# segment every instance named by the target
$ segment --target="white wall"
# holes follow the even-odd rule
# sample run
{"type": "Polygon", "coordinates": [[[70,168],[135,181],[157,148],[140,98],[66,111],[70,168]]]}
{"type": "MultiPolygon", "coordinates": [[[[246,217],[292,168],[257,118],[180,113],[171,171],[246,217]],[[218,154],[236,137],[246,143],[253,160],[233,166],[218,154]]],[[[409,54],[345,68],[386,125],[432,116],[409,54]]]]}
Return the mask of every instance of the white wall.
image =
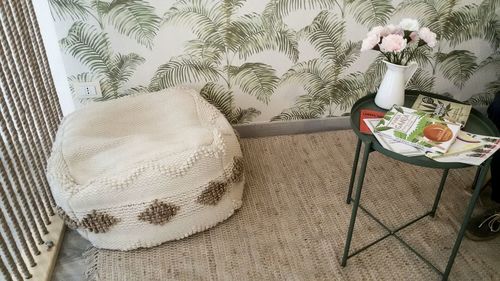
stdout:
{"type": "Polygon", "coordinates": [[[50,11],[47,0],[35,0],[33,3],[43,41],[49,62],[50,68],[56,89],[63,114],[67,115],[75,110],[75,105],[72,98],[68,80],[67,79],[67,75],[59,46],[54,23],[50,11]]]}

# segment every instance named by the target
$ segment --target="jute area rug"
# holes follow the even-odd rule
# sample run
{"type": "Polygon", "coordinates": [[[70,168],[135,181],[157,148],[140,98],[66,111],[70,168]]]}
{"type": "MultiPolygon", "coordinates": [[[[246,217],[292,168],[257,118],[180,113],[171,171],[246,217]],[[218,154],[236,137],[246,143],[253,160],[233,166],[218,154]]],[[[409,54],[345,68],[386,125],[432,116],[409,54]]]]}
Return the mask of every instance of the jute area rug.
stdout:
{"type": "MultiPolygon", "coordinates": [[[[245,162],[247,184],[242,208],[226,221],[209,230],[179,241],[168,242],[158,247],[127,252],[91,249],[86,252],[87,276],[89,280],[321,280],[440,280],[440,276],[394,238],[389,238],[348,261],[347,268],[340,267],[340,261],[352,208],[345,201],[356,142],[354,134],[350,130],[301,135],[272,137],[242,140],[245,162]]],[[[387,224],[395,228],[430,210],[442,171],[416,167],[398,162],[376,153],[370,156],[361,203],[387,224]]],[[[436,217],[424,219],[401,232],[401,236],[443,270],[464,213],[469,197],[464,190],[472,183],[474,169],[451,170],[450,172],[436,217]]],[[[456,260],[450,280],[500,280],[500,239],[487,242],[473,242],[465,239],[456,260]]],[[[385,234],[384,229],[360,210],[353,238],[352,250],[358,249],[385,234]]]]}

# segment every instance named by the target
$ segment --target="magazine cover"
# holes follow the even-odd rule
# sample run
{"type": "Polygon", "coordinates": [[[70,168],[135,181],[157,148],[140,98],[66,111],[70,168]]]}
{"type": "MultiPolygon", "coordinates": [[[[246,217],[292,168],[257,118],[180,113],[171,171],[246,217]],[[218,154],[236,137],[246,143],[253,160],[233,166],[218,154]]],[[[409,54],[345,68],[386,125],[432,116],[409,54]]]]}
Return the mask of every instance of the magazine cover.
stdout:
{"type": "Polygon", "coordinates": [[[437,153],[426,152],[426,156],[433,159],[440,157],[447,156],[455,155],[476,149],[484,145],[480,138],[476,137],[478,136],[464,131],[458,131],[457,137],[455,141],[447,152],[446,154],[435,152],[437,153]]]}
{"type": "Polygon", "coordinates": [[[373,134],[381,145],[386,149],[403,155],[408,157],[419,156],[424,155],[424,152],[413,146],[411,146],[394,139],[385,137],[385,136],[375,131],[375,127],[379,122],[382,118],[367,118],[363,120],[367,126],[373,133],[373,134]]]}
{"type": "Polygon", "coordinates": [[[398,106],[394,106],[391,110],[387,112],[374,129],[383,135],[416,147],[427,152],[435,152],[446,153],[455,140],[460,128],[460,124],[450,123],[433,118],[425,112],[398,106]]]}
{"type": "Polygon", "coordinates": [[[433,117],[437,119],[454,123],[459,123],[463,128],[466,123],[470,113],[472,106],[470,105],[453,102],[448,101],[434,98],[422,95],[419,95],[411,108],[413,109],[421,111],[428,113],[433,117]]]}
{"type": "Polygon", "coordinates": [[[360,112],[360,132],[364,134],[372,134],[373,130],[372,131],[364,121],[366,119],[378,119],[382,118],[385,114],[385,112],[375,111],[374,110],[362,109],[360,112]]]}
{"type": "Polygon", "coordinates": [[[474,149],[456,154],[450,155],[443,155],[439,157],[433,158],[435,161],[442,162],[458,162],[467,164],[472,165],[479,165],[500,149],[500,138],[480,135],[470,134],[476,141],[480,141],[481,144],[482,145],[474,149]]]}

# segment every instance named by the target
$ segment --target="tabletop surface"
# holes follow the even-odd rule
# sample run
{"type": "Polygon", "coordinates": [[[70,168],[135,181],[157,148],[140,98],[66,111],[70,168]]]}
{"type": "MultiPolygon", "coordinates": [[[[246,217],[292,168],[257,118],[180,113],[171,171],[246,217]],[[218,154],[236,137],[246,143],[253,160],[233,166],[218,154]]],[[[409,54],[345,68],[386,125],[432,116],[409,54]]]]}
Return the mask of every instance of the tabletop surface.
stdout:
{"type": "MultiPolygon", "coordinates": [[[[448,169],[470,167],[470,165],[461,163],[444,163],[436,161],[424,156],[408,157],[386,149],[382,147],[373,135],[364,134],[359,131],[360,113],[361,109],[366,109],[385,112],[387,111],[377,106],[374,102],[375,94],[370,94],[358,100],[352,107],[350,116],[351,126],[353,130],[356,134],[364,143],[371,142],[374,149],[375,150],[385,155],[400,161],[424,167],[448,169]]],[[[467,121],[466,125],[463,130],[471,133],[498,137],[499,135],[495,125],[485,116],[475,109],[473,108],[467,121]]],[[[456,102],[458,103],[459,101],[443,96],[426,92],[406,90],[405,95],[405,101],[404,106],[410,108],[420,93],[421,94],[435,98],[456,102]]]]}

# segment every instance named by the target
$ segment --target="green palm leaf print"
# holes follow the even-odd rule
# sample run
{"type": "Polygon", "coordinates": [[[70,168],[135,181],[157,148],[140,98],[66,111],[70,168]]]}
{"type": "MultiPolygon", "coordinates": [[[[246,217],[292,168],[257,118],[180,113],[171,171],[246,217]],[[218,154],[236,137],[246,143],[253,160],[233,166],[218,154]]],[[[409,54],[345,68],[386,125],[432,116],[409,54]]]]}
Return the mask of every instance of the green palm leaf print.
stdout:
{"type": "Polygon", "coordinates": [[[336,65],[340,65],[345,67],[345,68],[349,67],[354,63],[358,56],[359,56],[360,52],[361,43],[359,42],[354,42],[348,41],[343,43],[339,50],[337,54],[333,59],[336,65]]]}
{"type": "Polygon", "coordinates": [[[238,67],[231,68],[231,74],[234,84],[247,94],[255,96],[258,100],[267,104],[276,87],[279,80],[274,74],[275,71],[268,65],[261,63],[246,63],[238,67]]]}
{"type": "Polygon", "coordinates": [[[80,19],[85,20],[91,13],[90,8],[84,0],[48,0],[49,6],[53,18],[60,20],[69,19],[76,20],[80,19]]]}
{"type": "Polygon", "coordinates": [[[352,0],[354,1],[347,1],[350,2],[349,8],[357,22],[364,25],[371,27],[379,25],[384,25],[389,19],[394,9],[390,1],[386,0],[352,0]]]}
{"type": "Polygon", "coordinates": [[[126,55],[119,54],[113,57],[111,61],[111,65],[110,70],[106,75],[115,91],[118,91],[123,84],[128,81],[133,74],[134,74],[135,70],[140,64],[144,63],[145,59],[142,57],[134,53],[131,53],[126,55]]]}
{"type": "Polygon", "coordinates": [[[450,17],[450,23],[447,29],[446,37],[452,46],[456,46],[461,43],[476,38],[483,38],[487,40],[493,49],[497,49],[500,44],[500,17],[495,7],[500,4],[500,2],[495,0],[485,0],[480,5],[472,4],[461,7],[455,11],[453,11],[450,17]]]}
{"type": "Polygon", "coordinates": [[[70,54],[80,61],[91,70],[93,74],[83,74],[71,77],[70,81],[90,82],[94,80],[85,80],[91,78],[99,81],[104,99],[120,96],[120,90],[124,83],[128,81],[133,74],[138,65],[144,63],[144,58],[134,53],[125,55],[119,54],[112,54],[111,46],[106,33],[99,32],[96,27],[80,22],[76,22],[70,29],[67,36],[60,41],[61,46],[70,54]]]}
{"type": "Polygon", "coordinates": [[[111,25],[115,27],[117,31],[125,35],[134,38],[139,43],[150,48],[152,47],[154,39],[159,29],[160,19],[155,13],[155,9],[144,0],[114,0],[110,2],[98,1],[99,5],[96,5],[99,14],[103,16],[111,25]]]}
{"type": "Polygon", "coordinates": [[[245,59],[252,55],[263,51],[271,47],[271,42],[268,41],[269,33],[263,23],[263,21],[260,15],[253,13],[251,14],[247,14],[231,21],[231,23],[228,27],[226,35],[227,39],[228,48],[232,51],[238,54],[241,59],[245,59]]]}
{"type": "Polygon", "coordinates": [[[224,19],[224,14],[218,5],[210,4],[206,1],[196,0],[177,1],[164,15],[164,24],[175,24],[188,26],[195,34],[197,38],[203,41],[208,42],[223,49],[224,43],[224,38],[219,29],[223,25],[224,19]]]}
{"type": "MultiPolygon", "coordinates": [[[[298,58],[298,44],[295,32],[279,21],[271,21],[256,13],[242,14],[239,10],[246,1],[240,0],[227,0],[223,1],[203,0],[182,0],[176,2],[164,15],[164,23],[182,25],[191,29],[196,38],[186,42],[185,47],[186,55],[173,59],[158,69],[150,84],[150,89],[158,90],[167,87],[186,83],[201,82],[225,82],[225,87],[217,90],[226,89],[226,95],[233,94],[233,87],[237,87],[243,92],[254,97],[264,103],[268,103],[279,81],[275,74],[275,70],[269,64],[248,62],[240,65],[232,63],[235,59],[246,60],[251,56],[266,50],[278,50],[295,62],[298,58]]],[[[245,122],[259,114],[258,110],[251,108],[245,109],[235,108],[232,115],[227,117],[235,122],[245,122]],[[234,117],[237,111],[239,117],[234,117]]],[[[208,83],[205,90],[211,93],[216,90],[215,84],[208,83]]]]}
{"type": "Polygon", "coordinates": [[[231,91],[215,83],[209,82],[201,89],[200,94],[203,98],[211,104],[215,106],[220,112],[226,116],[232,116],[234,108],[234,99],[233,95],[231,91]]]}
{"type": "MultiPolygon", "coordinates": [[[[464,50],[454,50],[448,53],[441,52],[448,44],[450,49],[454,49],[459,44],[475,38],[485,39],[489,42],[493,49],[497,48],[500,42],[500,23],[496,8],[499,4],[498,0],[485,0],[478,4],[459,6],[459,2],[454,0],[408,0],[401,2],[397,8],[398,12],[411,12],[418,15],[422,25],[427,26],[438,35],[439,42],[438,47],[433,59],[429,61],[433,68],[433,76],[439,69],[445,78],[449,80],[457,87],[461,89],[478,68],[476,57],[472,52],[464,50]]],[[[418,63],[422,64],[423,60],[418,63]]]]}
{"type": "Polygon", "coordinates": [[[185,50],[186,54],[194,58],[211,63],[216,64],[220,64],[223,58],[223,54],[219,46],[216,45],[211,42],[204,41],[199,39],[193,39],[185,42],[185,50]]]}
{"type": "Polygon", "coordinates": [[[229,26],[228,31],[228,47],[235,53],[237,53],[240,59],[246,59],[255,54],[268,50],[275,50],[283,53],[289,57],[292,61],[296,61],[299,55],[297,38],[296,37],[296,32],[290,29],[282,23],[265,21],[267,20],[261,16],[254,13],[245,15],[233,20],[229,26]]]}
{"type": "Polygon", "coordinates": [[[440,69],[442,72],[444,77],[452,81],[456,87],[462,88],[467,80],[473,75],[477,67],[476,60],[476,56],[472,52],[464,50],[455,50],[449,53],[442,53],[438,58],[440,65],[440,69]]]}
{"type": "Polygon", "coordinates": [[[328,59],[332,59],[336,58],[343,43],[343,35],[345,31],[344,22],[339,19],[336,15],[328,11],[321,11],[310,26],[304,28],[304,31],[307,35],[311,43],[320,54],[322,58],[328,59]]]}
{"type": "Polygon", "coordinates": [[[315,9],[332,9],[336,6],[335,1],[327,0],[272,0],[267,3],[265,10],[265,13],[269,16],[276,17],[280,19],[285,17],[291,13],[298,10],[315,9]]]}
{"type": "Polygon", "coordinates": [[[254,108],[243,109],[235,107],[233,93],[229,90],[220,85],[210,82],[205,85],[200,91],[200,95],[211,104],[215,106],[221,113],[225,115],[229,122],[233,124],[244,123],[250,122],[255,117],[261,112],[254,108]]]}
{"type": "Polygon", "coordinates": [[[225,22],[224,27],[226,28],[229,26],[231,17],[236,13],[238,9],[242,7],[246,1],[247,0],[222,0],[222,2],[220,8],[224,14],[225,22]]]}
{"type": "Polygon", "coordinates": [[[406,89],[431,92],[434,86],[435,81],[435,77],[434,77],[427,71],[421,68],[418,68],[406,86],[406,89]]]}
{"type": "Polygon", "coordinates": [[[479,63],[478,68],[478,69],[483,68],[490,65],[500,65],[500,49],[497,49],[496,51],[486,58],[479,63]]]}
{"type": "Polygon", "coordinates": [[[346,110],[350,108],[358,99],[366,94],[366,87],[364,77],[362,73],[356,72],[357,73],[352,73],[343,78],[339,79],[332,88],[331,102],[337,104],[341,110],[346,110]]]}
{"type": "Polygon", "coordinates": [[[302,108],[296,107],[284,110],[279,115],[275,116],[270,120],[273,121],[282,121],[293,120],[312,119],[316,119],[321,117],[323,112],[323,108],[321,107],[316,108],[316,110],[314,106],[309,107],[311,108],[302,108]]]}
{"type": "Polygon", "coordinates": [[[333,74],[334,65],[330,62],[318,58],[303,62],[297,63],[284,74],[281,79],[280,84],[293,83],[301,85],[308,94],[319,97],[326,96],[330,82],[335,78],[333,74]]]}
{"type": "Polygon", "coordinates": [[[82,22],[75,22],[69,30],[67,36],[60,41],[60,45],[69,53],[92,71],[98,73],[107,73],[110,71],[111,49],[109,40],[106,34],[98,31],[96,27],[90,25],[82,22]]]}
{"type": "Polygon", "coordinates": [[[183,84],[210,81],[217,81],[221,75],[213,64],[203,61],[197,60],[184,56],[170,58],[169,62],[160,66],[152,79],[149,87],[151,91],[156,91],[174,86],[183,84]]]}
{"type": "Polygon", "coordinates": [[[438,35],[438,39],[446,35],[446,30],[449,26],[451,24],[450,20],[452,12],[458,1],[452,0],[442,0],[438,1],[432,0],[408,0],[406,1],[402,1],[397,8],[397,12],[406,11],[410,11],[415,13],[419,16],[419,20],[423,26],[426,26],[438,35]]]}
{"type": "MultiPolygon", "coordinates": [[[[468,99],[466,102],[472,105],[477,106],[488,106],[493,102],[495,95],[495,93],[480,93],[482,94],[477,94],[468,99]]],[[[496,83],[500,85],[500,83],[496,83]]],[[[499,90],[500,88],[500,87],[498,88],[499,90]]]]}
{"type": "MultiPolygon", "coordinates": [[[[463,1],[449,0],[267,0],[263,3],[245,0],[48,0],[53,18],[62,26],[70,27],[59,43],[65,52],[80,62],[84,68],[82,72],[67,78],[72,82],[100,82],[104,100],[182,85],[201,87],[201,96],[220,110],[232,124],[249,122],[262,113],[254,107],[239,107],[237,95],[242,94],[259,106],[280,106],[286,100],[290,103],[277,111],[271,121],[317,118],[339,115],[347,111],[356,100],[368,92],[376,92],[386,71],[383,55],[366,56],[375,59],[362,74],[357,71],[370,62],[359,61],[362,34],[358,30],[362,26],[367,29],[406,17],[417,18],[421,26],[428,27],[439,36],[436,48],[418,47],[411,59],[420,65],[405,89],[432,91],[440,76],[454,85],[452,92],[462,89],[476,72],[491,72],[498,63],[498,49],[500,45],[500,0],[463,1]],[[277,87],[291,87],[295,96],[287,98],[279,97],[280,105],[272,101],[277,87]],[[185,38],[181,48],[164,40],[179,40],[175,38],[155,38],[163,27],[162,36],[169,36],[175,27],[174,33],[185,32],[180,38],[185,38]],[[149,66],[156,67],[150,80],[143,85],[128,85],[144,76],[137,71],[147,70],[149,66]],[[152,50],[156,42],[168,44],[164,58],[159,62],[144,60],[153,56],[158,60],[163,50],[152,50]],[[482,41],[478,51],[470,49],[469,43],[476,45],[478,38],[482,41]]],[[[478,90],[481,94],[472,97],[469,102],[481,105],[488,103],[496,91],[500,91],[500,82],[495,80],[478,90]]]]}
{"type": "Polygon", "coordinates": [[[497,79],[487,84],[485,88],[485,93],[492,95],[495,95],[500,94],[500,80],[497,79]]]}
{"type": "Polygon", "coordinates": [[[253,119],[261,114],[261,111],[260,111],[255,108],[251,107],[244,109],[237,107],[234,112],[234,119],[233,124],[242,124],[251,122],[253,119]]]}
{"type": "Polygon", "coordinates": [[[317,118],[323,116],[333,116],[333,109],[346,110],[360,97],[366,94],[367,85],[365,75],[359,72],[353,73],[344,73],[346,69],[354,63],[359,55],[360,44],[344,40],[345,22],[332,11],[321,11],[310,25],[304,28],[301,32],[310,42],[320,55],[320,58],[298,63],[290,68],[282,77],[280,83],[295,83],[301,85],[307,93],[297,98],[294,106],[283,111],[271,120],[283,120],[309,118],[317,118]]]}

